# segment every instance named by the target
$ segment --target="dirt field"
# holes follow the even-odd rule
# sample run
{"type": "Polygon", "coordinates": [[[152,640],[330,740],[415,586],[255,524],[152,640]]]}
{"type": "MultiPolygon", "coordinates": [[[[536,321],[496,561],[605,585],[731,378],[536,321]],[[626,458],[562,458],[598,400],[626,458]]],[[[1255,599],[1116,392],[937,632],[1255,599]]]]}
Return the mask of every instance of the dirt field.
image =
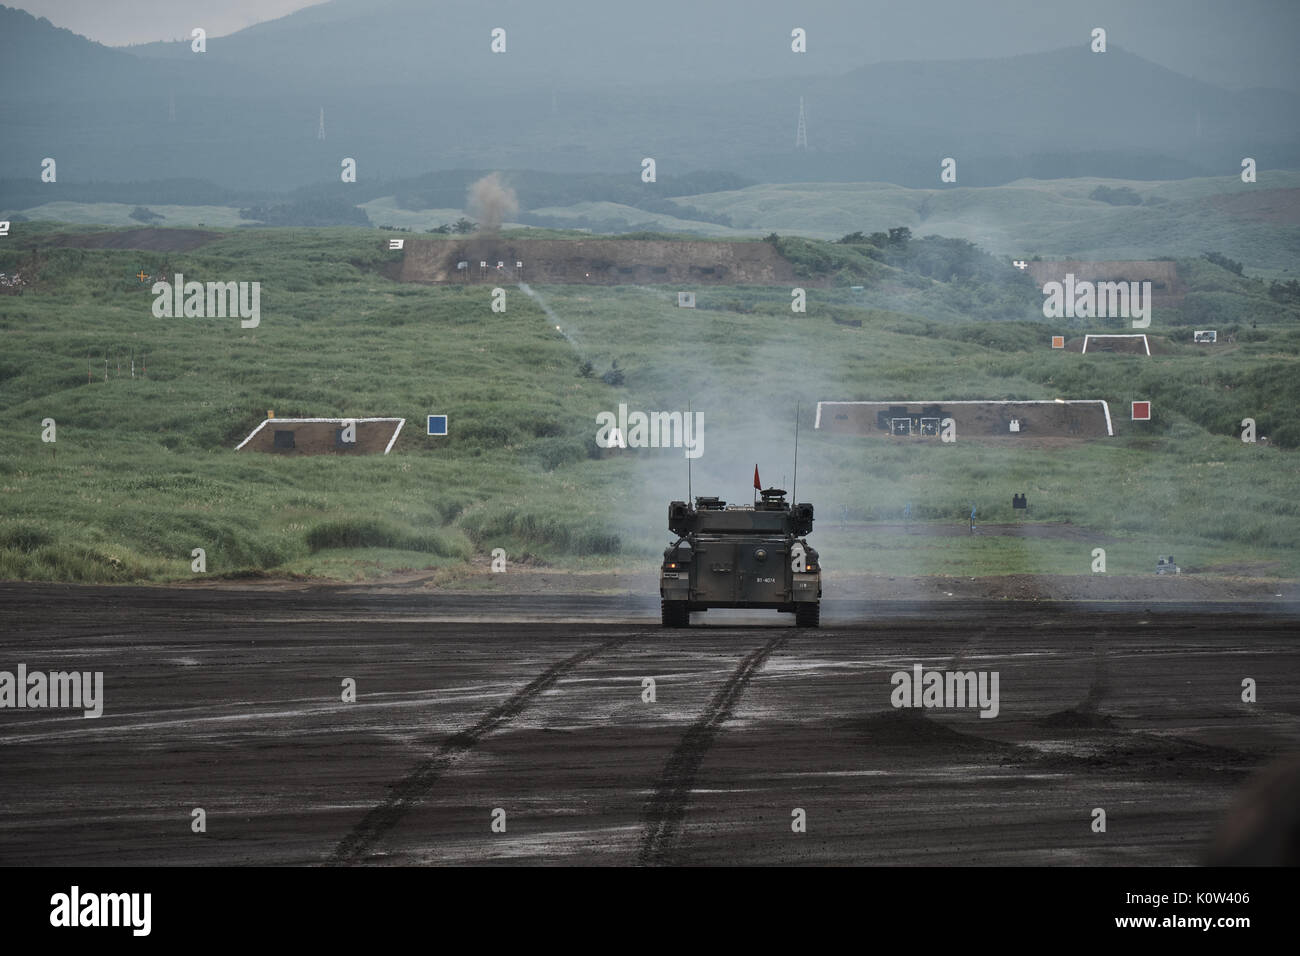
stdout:
{"type": "Polygon", "coordinates": [[[1295,749],[1300,739],[1300,663],[1295,606],[1090,604],[955,600],[825,602],[822,630],[795,630],[786,615],[708,614],[689,630],[663,631],[648,597],[432,593],[412,582],[387,588],[91,588],[0,584],[0,670],[103,670],[105,706],[99,720],[68,711],[0,709],[0,864],[816,863],[941,864],[1188,864],[1200,861],[1232,798],[1252,774],[1295,749]],[[890,706],[891,674],[914,665],[999,673],[1001,706],[995,719],[969,709],[898,710],[890,706]],[[1259,681],[1259,703],[1241,702],[1243,677],[1259,681]],[[356,680],[356,703],[341,701],[343,679],[356,680]],[[1095,807],[1108,813],[1105,833],[1091,829],[1095,807]],[[206,812],[206,833],[191,832],[194,809],[206,812]],[[792,831],[795,810],[805,811],[807,832],[792,831]],[[504,811],[505,832],[492,832],[495,811],[504,811]],[[644,699],[647,677],[655,680],[655,701],[644,699]]]}
{"type": "MultiPolygon", "coordinates": [[[[827,594],[865,602],[926,602],[936,605],[936,613],[944,613],[944,606],[959,601],[1136,602],[1157,606],[1170,603],[1207,603],[1229,607],[1235,602],[1250,602],[1282,610],[1300,606],[1300,582],[1280,577],[1276,562],[1258,562],[1188,569],[1180,575],[1124,574],[946,576],[934,575],[915,576],[878,574],[831,569],[822,574],[827,594]]],[[[524,560],[511,561],[508,574],[490,573],[490,558],[482,555],[466,566],[394,572],[364,584],[366,594],[377,597],[409,597],[416,594],[433,601],[451,597],[498,597],[509,602],[535,596],[567,595],[574,607],[587,598],[622,601],[614,607],[657,609],[656,566],[632,567],[622,570],[570,570],[524,560]]],[[[212,577],[173,584],[169,589],[178,593],[239,590],[251,594],[300,594],[361,586],[285,577],[264,574],[226,579],[212,577]]],[[[1092,531],[1056,525],[979,525],[980,533],[1066,539],[1105,544],[1110,538],[1092,531]]],[[[965,527],[918,525],[905,533],[953,534],[969,535],[965,527]]],[[[902,525],[882,524],[869,527],[901,531],[902,525]]],[[[525,604],[503,606],[518,614],[529,606],[525,604]]]]}
{"type": "MultiPolygon", "coordinates": [[[[1283,609],[1300,605],[1300,582],[1276,578],[1277,566],[1267,562],[1217,567],[1214,574],[1195,572],[1165,576],[1153,574],[1136,576],[1114,574],[957,576],[934,575],[918,576],[874,574],[831,570],[822,575],[827,594],[871,602],[926,602],[936,605],[936,613],[944,613],[943,606],[964,601],[1139,602],[1155,606],[1171,603],[1210,603],[1228,607],[1234,602],[1251,602],[1283,609]]],[[[491,574],[486,558],[467,572],[463,569],[435,572],[420,571],[393,575],[373,587],[379,593],[403,594],[415,589],[432,596],[454,589],[466,594],[498,594],[504,596],[565,594],[619,597],[631,606],[643,606],[658,599],[652,589],[655,571],[645,572],[569,571],[515,562],[507,574],[491,574]]],[[[209,581],[186,585],[198,589],[235,586],[273,590],[312,587],[308,581],[296,584],[269,579],[255,583],[244,581],[224,585],[209,581]]],[[[1103,536],[1079,529],[1079,540],[1106,542],[1103,536]]]]}

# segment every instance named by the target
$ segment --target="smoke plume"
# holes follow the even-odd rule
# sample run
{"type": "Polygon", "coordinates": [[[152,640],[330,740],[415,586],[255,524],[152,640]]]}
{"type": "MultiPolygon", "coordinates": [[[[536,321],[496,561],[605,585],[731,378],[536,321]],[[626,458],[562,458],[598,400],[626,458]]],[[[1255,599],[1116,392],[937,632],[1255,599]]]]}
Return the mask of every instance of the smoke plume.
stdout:
{"type": "Polygon", "coordinates": [[[514,191],[508,186],[502,184],[498,173],[494,172],[474,182],[468,189],[468,207],[471,214],[478,222],[480,232],[484,234],[493,234],[497,232],[507,216],[518,211],[518,202],[514,191]]]}

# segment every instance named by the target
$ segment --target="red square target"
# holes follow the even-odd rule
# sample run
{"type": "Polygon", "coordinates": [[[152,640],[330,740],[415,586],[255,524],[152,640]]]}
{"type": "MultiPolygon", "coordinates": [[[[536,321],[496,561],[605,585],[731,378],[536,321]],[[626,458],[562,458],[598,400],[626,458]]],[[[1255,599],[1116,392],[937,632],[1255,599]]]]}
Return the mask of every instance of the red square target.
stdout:
{"type": "Polygon", "coordinates": [[[1143,420],[1150,420],[1151,416],[1151,401],[1132,401],[1132,420],[1136,421],[1143,420]]]}

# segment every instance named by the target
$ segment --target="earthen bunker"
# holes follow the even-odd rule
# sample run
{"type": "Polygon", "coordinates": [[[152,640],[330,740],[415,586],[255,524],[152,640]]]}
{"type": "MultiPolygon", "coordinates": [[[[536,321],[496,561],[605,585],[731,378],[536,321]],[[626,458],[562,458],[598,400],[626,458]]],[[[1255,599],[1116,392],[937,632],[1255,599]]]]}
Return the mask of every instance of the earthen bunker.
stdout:
{"type": "Polygon", "coordinates": [[[252,451],[285,455],[307,455],[338,454],[342,455],[387,454],[393,447],[405,421],[401,418],[266,418],[236,447],[236,451],[252,451]],[[346,441],[346,429],[350,424],[355,425],[355,441],[346,441]]]}
{"type": "Polygon", "coordinates": [[[490,284],[523,282],[564,284],[817,285],[825,283],[796,278],[791,264],[770,243],[761,241],[736,242],[610,239],[550,240],[511,239],[476,236],[463,239],[405,239],[399,275],[400,282],[490,284]]]}
{"type": "Polygon", "coordinates": [[[953,419],[957,440],[980,439],[1013,441],[1042,438],[1093,439],[1114,435],[1107,401],[1102,400],[982,401],[893,401],[818,402],[815,428],[833,433],[907,440],[942,441],[944,419],[953,419]]]}

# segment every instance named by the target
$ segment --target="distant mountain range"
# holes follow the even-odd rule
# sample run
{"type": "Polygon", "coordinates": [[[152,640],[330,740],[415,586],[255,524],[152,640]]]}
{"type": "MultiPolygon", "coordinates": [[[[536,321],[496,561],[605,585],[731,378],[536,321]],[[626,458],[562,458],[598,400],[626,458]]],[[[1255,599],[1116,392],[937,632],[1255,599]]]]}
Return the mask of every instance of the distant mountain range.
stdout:
{"type": "MultiPolygon", "coordinates": [[[[1249,155],[1261,168],[1300,168],[1300,95],[1278,90],[1228,91],[1170,71],[1112,45],[1103,55],[1078,47],[1001,59],[882,63],[827,74],[825,63],[851,63],[847,40],[820,33],[833,52],[816,70],[781,43],[751,36],[740,17],[734,35],[720,38],[705,31],[649,31],[649,39],[614,33],[603,4],[580,2],[586,18],[557,19],[534,3],[497,4],[486,14],[473,4],[431,6],[423,0],[337,0],[209,42],[207,53],[191,53],[189,42],[110,49],[5,6],[0,16],[0,177],[39,179],[41,159],[57,159],[59,184],[197,178],[240,191],[281,190],[338,180],[341,158],[354,157],[362,180],[405,178],[433,170],[498,168],[623,172],[637,182],[643,157],[654,157],[660,176],[714,168],[764,182],[869,181],[938,188],[941,159],[957,159],[957,186],[995,185],[1026,177],[1156,179],[1232,174],[1249,155]],[[752,44],[748,77],[725,74],[735,55],[709,57],[710,44],[752,44]],[[508,52],[491,54],[489,32],[497,10],[509,9],[508,52]],[[800,96],[805,101],[809,150],[794,148],[800,96]],[[322,107],[327,135],[317,138],[322,107]]],[[[672,0],[667,13],[676,16],[688,5],[672,0]]]]}

